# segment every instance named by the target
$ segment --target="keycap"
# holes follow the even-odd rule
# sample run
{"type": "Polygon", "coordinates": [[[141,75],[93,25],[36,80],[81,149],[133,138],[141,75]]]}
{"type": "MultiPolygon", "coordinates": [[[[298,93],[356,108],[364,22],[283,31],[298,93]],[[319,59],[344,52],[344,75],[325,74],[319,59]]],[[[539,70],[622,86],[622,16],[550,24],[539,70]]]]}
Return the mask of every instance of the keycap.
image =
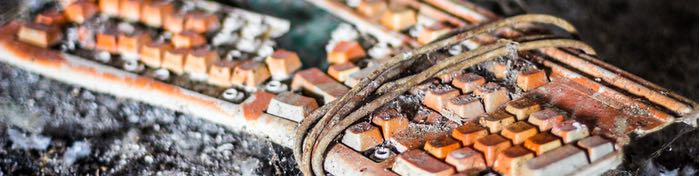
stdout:
{"type": "Polygon", "coordinates": [[[399,155],[393,165],[392,170],[400,175],[415,175],[438,176],[446,176],[451,175],[455,172],[453,168],[449,165],[431,156],[427,153],[420,150],[410,150],[399,155]]]}
{"type": "Polygon", "coordinates": [[[327,103],[334,100],[339,97],[345,94],[349,89],[341,84],[337,82],[317,68],[310,68],[297,72],[294,76],[291,85],[292,90],[303,89],[323,98],[323,103],[327,103]]]}
{"type": "Polygon", "coordinates": [[[158,68],[160,67],[166,52],[172,48],[172,46],[168,43],[161,42],[155,41],[150,41],[141,47],[139,57],[142,62],[146,65],[154,68],[158,68]]]}
{"type": "Polygon", "coordinates": [[[587,126],[573,119],[562,122],[556,125],[552,128],[552,133],[562,138],[563,142],[566,143],[570,143],[576,140],[589,136],[589,132],[587,126]]]}
{"type": "Polygon", "coordinates": [[[491,113],[497,110],[500,106],[504,104],[510,100],[507,90],[499,85],[490,81],[489,83],[485,84],[479,88],[474,91],[474,94],[480,96],[483,101],[485,110],[487,113],[491,113]]]}
{"type": "Polygon", "coordinates": [[[424,146],[424,150],[427,150],[426,151],[434,156],[439,159],[443,159],[452,151],[457,149],[461,147],[459,142],[447,135],[445,135],[433,139],[427,140],[426,144],[424,146]]]}
{"type": "Polygon", "coordinates": [[[366,17],[371,18],[377,18],[381,16],[387,8],[387,3],[383,0],[361,0],[359,4],[358,5],[357,10],[358,12],[366,17]]]}
{"type": "Polygon", "coordinates": [[[373,161],[359,153],[342,144],[333,145],[331,149],[329,150],[324,163],[324,170],[336,174],[351,176],[359,175],[368,176],[374,175],[391,176],[395,176],[398,175],[389,169],[394,162],[394,158],[390,158],[382,162],[376,163],[378,162],[373,161]]]}
{"type": "Polygon", "coordinates": [[[445,160],[449,164],[450,164],[456,168],[457,172],[461,172],[469,170],[483,170],[487,167],[483,156],[480,152],[473,149],[469,147],[464,147],[453,151],[449,153],[445,160]]]}
{"type": "Polygon", "coordinates": [[[356,41],[339,41],[335,46],[327,55],[327,60],[329,64],[339,64],[356,61],[358,59],[365,57],[366,53],[360,44],[356,41]]]}
{"type": "Polygon", "coordinates": [[[135,31],[137,32],[129,33],[130,34],[124,33],[120,33],[118,36],[118,52],[122,54],[125,54],[138,55],[140,48],[151,41],[151,38],[149,34],[142,31],[135,31]]]}
{"type": "Polygon", "coordinates": [[[506,105],[506,111],[516,116],[518,120],[526,120],[532,112],[533,113],[539,111],[541,107],[540,107],[539,103],[532,99],[527,97],[522,97],[522,98],[508,102],[506,105]]]}
{"type": "Polygon", "coordinates": [[[489,134],[486,128],[483,127],[476,123],[472,122],[468,122],[452,130],[452,134],[451,132],[452,137],[456,139],[461,141],[463,146],[470,146],[478,139],[486,136],[489,134]]]}
{"type": "Polygon", "coordinates": [[[520,175],[520,168],[530,159],[534,158],[534,154],[530,151],[524,147],[520,145],[516,145],[508,148],[504,150],[498,155],[496,160],[494,164],[494,170],[495,170],[504,175],[520,175]]]}
{"type": "Polygon", "coordinates": [[[221,26],[219,19],[215,14],[208,13],[203,11],[193,11],[188,13],[185,17],[184,26],[184,30],[199,33],[204,33],[213,31],[217,29],[221,26]]]}
{"type": "Polygon", "coordinates": [[[419,106],[419,107],[413,118],[410,120],[414,122],[414,123],[425,124],[434,124],[439,122],[443,117],[443,116],[436,112],[424,106],[419,106]]]}
{"type": "Polygon", "coordinates": [[[565,145],[549,152],[543,154],[537,157],[526,162],[526,163],[522,168],[522,174],[527,176],[532,175],[566,175],[572,173],[576,171],[582,167],[587,165],[588,163],[585,152],[572,145],[565,145]]]}
{"type": "Polygon", "coordinates": [[[440,112],[446,107],[447,103],[450,99],[459,95],[459,90],[455,89],[450,86],[445,85],[441,85],[426,91],[425,95],[423,98],[422,103],[426,106],[436,111],[440,112]]]}
{"type": "Polygon", "coordinates": [[[484,108],[481,102],[478,97],[471,95],[461,95],[451,98],[448,102],[446,107],[448,111],[449,111],[460,117],[462,120],[467,121],[475,120],[481,115],[485,114],[484,108]]]}
{"type": "Polygon", "coordinates": [[[398,31],[404,30],[415,24],[417,20],[416,14],[415,10],[409,8],[404,6],[390,5],[388,9],[384,12],[380,20],[381,24],[391,30],[398,31]]]}
{"type": "Polygon", "coordinates": [[[267,113],[288,119],[297,122],[301,122],[302,119],[318,107],[315,99],[292,93],[293,92],[284,92],[275,96],[270,102],[267,108],[267,113]]]}
{"type": "Polygon", "coordinates": [[[184,67],[184,71],[191,74],[206,75],[208,74],[208,70],[209,66],[220,59],[218,53],[214,51],[207,48],[200,48],[191,52],[187,55],[184,67]]]}
{"type": "Polygon", "coordinates": [[[232,86],[231,77],[235,69],[242,62],[235,60],[219,60],[210,65],[209,70],[208,77],[207,81],[211,84],[222,87],[228,87],[232,86]]]}
{"type": "Polygon", "coordinates": [[[336,80],[340,82],[343,82],[349,79],[350,75],[360,70],[359,67],[355,66],[353,63],[347,62],[348,63],[330,65],[327,72],[332,77],[336,80]]]}
{"type": "Polygon", "coordinates": [[[206,44],[206,38],[203,36],[199,34],[193,32],[185,31],[187,32],[182,32],[174,34],[171,40],[172,43],[175,48],[191,48],[201,46],[205,44],[206,44]]]}
{"type": "Polygon", "coordinates": [[[42,24],[36,23],[29,23],[27,24],[23,24],[20,28],[17,34],[18,40],[38,47],[47,48],[58,43],[61,38],[61,32],[59,28],[42,24]]]}
{"type": "Polygon", "coordinates": [[[265,62],[270,70],[272,79],[277,80],[285,80],[291,78],[293,73],[297,70],[302,67],[301,61],[297,53],[288,50],[278,49],[271,55],[266,58],[265,62]]]}
{"type": "Polygon", "coordinates": [[[525,140],[524,145],[524,147],[528,148],[530,150],[534,151],[536,155],[540,155],[548,151],[552,150],[561,146],[562,145],[559,138],[549,133],[538,133],[538,134],[529,138],[525,140]]]}
{"type": "Polygon", "coordinates": [[[534,89],[543,85],[547,83],[548,81],[546,74],[544,70],[536,69],[530,69],[528,70],[519,72],[517,76],[516,82],[517,86],[524,90],[524,91],[528,91],[534,89]]]}
{"type": "Polygon", "coordinates": [[[544,108],[546,109],[536,112],[532,113],[528,119],[528,122],[538,126],[540,131],[547,131],[557,124],[561,123],[564,119],[563,113],[558,110],[550,108],[544,108]]]}
{"type": "Polygon", "coordinates": [[[385,108],[387,109],[381,110],[373,115],[372,119],[372,123],[377,125],[381,127],[383,136],[385,139],[390,137],[394,134],[403,130],[407,129],[409,124],[408,120],[405,115],[399,112],[394,108],[385,108]]]}
{"type": "Polygon", "coordinates": [[[165,16],[172,14],[175,10],[174,2],[167,0],[152,0],[149,2],[145,2],[142,8],[142,13],[140,21],[149,26],[154,27],[159,27],[163,26],[165,16]]]}
{"type": "Polygon", "coordinates": [[[506,111],[502,109],[497,111],[496,111],[487,115],[483,115],[479,117],[479,123],[485,127],[489,128],[489,132],[494,133],[500,132],[503,128],[515,122],[515,117],[509,113],[505,112],[506,111]]]}
{"type": "Polygon", "coordinates": [[[439,22],[437,22],[429,26],[425,27],[424,27],[417,38],[418,43],[427,44],[447,33],[451,31],[451,29],[447,26],[439,22]]]}
{"type": "Polygon", "coordinates": [[[119,4],[121,0],[99,0],[98,3],[99,9],[101,14],[105,14],[105,15],[114,17],[119,15],[120,8],[119,4]]]}
{"type": "Polygon", "coordinates": [[[459,75],[454,79],[451,81],[452,85],[460,89],[461,89],[462,93],[466,94],[472,92],[481,86],[486,83],[486,81],[483,77],[473,73],[466,73],[464,74],[459,75]]]}
{"type": "Polygon", "coordinates": [[[507,126],[501,131],[501,135],[509,139],[511,139],[514,144],[519,144],[523,143],[527,139],[531,137],[536,135],[538,132],[536,127],[528,123],[523,121],[519,121],[514,123],[507,126]]]}
{"type": "Polygon", "coordinates": [[[579,140],[577,143],[577,145],[585,150],[588,155],[590,162],[594,162],[600,159],[613,152],[614,151],[614,147],[612,142],[600,136],[592,136],[579,140]]]}
{"type": "Polygon", "coordinates": [[[351,126],[346,129],[341,141],[344,144],[358,152],[365,151],[374,147],[382,143],[383,141],[380,130],[375,126],[372,125],[368,122],[362,122],[351,126]]]}
{"type": "Polygon", "coordinates": [[[249,87],[250,88],[254,88],[262,83],[270,77],[270,73],[265,65],[265,64],[251,60],[244,61],[235,69],[231,79],[233,85],[249,87]]]}
{"type": "Polygon", "coordinates": [[[117,53],[118,51],[118,36],[119,32],[115,29],[111,29],[107,28],[107,29],[98,32],[95,37],[96,43],[96,49],[112,53],[117,53]]]}
{"type": "Polygon", "coordinates": [[[140,20],[141,14],[141,8],[144,2],[143,0],[121,0],[119,4],[120,4],[119,16],[123,19],[130,22],[136,22],[140,20]]]}
{"type": "Polygon", "coordinates": [[[190,49],[186,48],[173,48],[171,49],[166,51],[164,56],[163,59],[162,67],[172,71],[173,72],[177,74],[181,74],[184,73],[184,63],[186,58],[190,51],[190,49]]]}
{"type": "Polygon", "coordinates": [[[183,31],[184,31],[184,22],[186,14],[183,13],[185,12],[173,12],[173,13],[165,15],[163,19],[163,28],[173,33],[179,33],[183,31]]]}
{"type": "Polygon", "coordinates": [[[78,1],[71,4],[64,9],[64,13],[66,17],[69,21],[81,24],[96,15],[98,11],[97,7],[94,3],[87,1],[78,1]]]}
{"type": "Polygon", "coordinates": [[[67,20],[65,16],[62,12],[57,9],[51,9],[47,10],[40,13],[36,15],[34,22],[37,23],[46,25],[51,26],[56,26],[63,25],[67,20]]]}
{"type": "Polygon", "coordinates": [[[487,166],[491,166],[493,165],[498,154],[502,151],[510,147],[511,145],[509,140],[497,134],[491,134],[477,140],[474,144],[474,149],[481,151],[484,155],[487,166]]]}

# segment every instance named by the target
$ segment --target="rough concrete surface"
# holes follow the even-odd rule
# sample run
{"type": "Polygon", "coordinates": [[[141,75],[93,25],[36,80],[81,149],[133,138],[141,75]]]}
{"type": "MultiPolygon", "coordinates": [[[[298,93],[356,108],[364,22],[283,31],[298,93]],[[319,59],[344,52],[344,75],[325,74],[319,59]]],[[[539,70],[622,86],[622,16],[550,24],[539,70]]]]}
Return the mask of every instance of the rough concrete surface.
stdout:
{"type": "MultiPolygon", "coordinates": [[[[48,79],[5,64],[0,64],[0,175],[230,175],[298,175],[290,150],[252,136],[231,131],[221,126],[180,113],[130,100],[94,92],[48,79]]],[[[526,11],[555,14],[569,20],[580,30],[583,40],[592,44],[606,61],[695,100],[698,96],[698,27],[698,1],[618,0],[614,1],[524,1],[526,11]]],[[[625,148],[625,163],[617,169],[606,173],[612,175],[697,175],[698,155],[698,130],[679,123],[657,133],[636,139],[631,146],[625,148]]],[[[0,8],[5,12],[18,11],[12,7],[14,1],[0,1],[0,8]]],[[[2,21],[13,16],[3,16],[2,21]]]]}

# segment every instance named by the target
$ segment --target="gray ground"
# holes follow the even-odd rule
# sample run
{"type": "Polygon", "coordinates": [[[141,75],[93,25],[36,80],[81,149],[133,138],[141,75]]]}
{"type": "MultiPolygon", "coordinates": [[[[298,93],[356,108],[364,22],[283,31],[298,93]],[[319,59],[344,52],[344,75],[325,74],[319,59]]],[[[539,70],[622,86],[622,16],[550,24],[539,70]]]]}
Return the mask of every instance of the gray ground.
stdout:
{"type": "MultiPolygon", "coordinates": [[[[0,64],[0,175],[83,175],[87,174],[132,175],[251,175],[295,174],[293,159],[289,150],[249,135],[233,132],[214,124],[172,111],[129,100],[93,92],[38,76],[4,64],[0,64]]],[[[606,61],[684,95],[697,99],[698,85],[698,44],[697,1],[672,1],[644,0],[640,1],[570,1],[526,2],[526,10],[533,12],[551,13],[571,20],[579,29],[584,40],[592,44],[606,61]]],[[[608,173],[616,175],[655,175],[664,174],[697,175],[698,155],[698,133],[696,129],[681,125],[675,125],[658,133],[633,141],[634,145],[626,148],[626,162],[619,169],[608,173]]],[[[11,1],[0,1],[0,7],[7,12],[11,1]]]]}

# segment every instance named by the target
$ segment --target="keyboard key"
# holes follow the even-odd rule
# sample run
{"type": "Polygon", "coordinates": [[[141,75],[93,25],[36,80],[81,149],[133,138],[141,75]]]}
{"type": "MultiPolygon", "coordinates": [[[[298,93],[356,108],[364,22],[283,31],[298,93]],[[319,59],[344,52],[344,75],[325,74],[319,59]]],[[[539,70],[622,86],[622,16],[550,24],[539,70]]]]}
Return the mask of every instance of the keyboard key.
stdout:
{"type": "Polygon", "coordinates": [[[438,112],[440,112],[445,108],[447,104],[450,99],[459,95],[461,95],[460,94],[459,90],[455,89],[450,86],[445,85],[441,85],[426,91],[425,95],[423,98],[422,103],[426,106],[438,112]]]}
{"type": "Polygon", "coordinates": [[[152,41],[142,46],[140,50],[140,60],[146,65],[154,68],[158,68],[161,67],[161,64],[165,55],[165,52],[171,49],[171,45],[168,43],[160,42],[156,41],[152,41]]]}
{"type": "Polygon", "coordinates": [[[221,24],[218,17],[214,14],[209,13],[202,11],[192,11],[186,15],[184,23],[184,28],[186,31],[190,31],[198,33],[202,33],[211,32],[219,28],[221,24]]]}
{"type": "Polygon", "coordinates": [[[347,63],[330,65],[328,69],[327,73],[336,80],[340,82],[344,82],[349,79],[350,75],[354,73],[359,71],[360,70],[360,68],[349,62],[347,63]]]}
{"type": "Polygon", "coordinates": [[[559,123],[563,122],[564,118],[563,113],[558,110],[550,108],[544,108],[546,109],[536,112],[532,113],[528,119],[528,122],[538,126],[540,131],[544,132],[549,130],[554,126],[559,123]]]}
{"type": "Polygon", "coordinates": [[[380,130],[375,126],[372,125],[368,122],[362,122],[357,124],[353,125],[346,129],[342,139],[342,143],[355,150],[359,152],[367,150],[376,146],[382,143],[383,141],[380,130]]]}
{"type": "Polygon", "coordinates": [[[472,73],[466,73],[458,76],[454,79],[451,81],[452,85],[462,90],[462,93],[467,94],[472,92],[477,89],[481,86],[486,83],[486,82],[485,78],[476,74],[472,73]]]}
{"type": "Polygon", "coordinates": [[[464,146],[471,146],[476,140],[486,136],[489,134],[486,128],[483,127],[473,122],[469,122],[465,124],[458,127],[454,129],[453,130],[451,134],[453,138],[454,138],[461,141],[464,146]]]}
{"type": "Polygon", "coordinates": [[[136,22],[140,19],[141,15],[141,8],[144,2],[143,0],[121,0],[119,4],[120,5],[119,16],[123,19],[130,22],[136,22]]]}
{"type": "Polygon", "coordinates": [[[239,86],[243,86],[251,88],[254,88],[262,83],[270,77],[270,73],[265,64],[251,60],[246,60],[241,63],[234,71],[231,81],[233,85],[239,86]]]}
{"type": "Polygon", "coordinates": [[[489,129],[489,132],[494,133],[500,132],[503,128],[515,122],[516,121],[514,116],[506,112],[504,111],[506,110],[501,109],[490,114],[479,117],[479,123],[489,129]]]}
{"type": "Polygon", "coordinates": [[[191,48],[201,46],[206,44],[206,38],[203,36],[199,34],[192,32],[187,31],[185,32],[176,33],[172,38],[171,41],[174,47],[177,48],[191,48]]]}
{"type": "Polygon", "coordinates": [[[190,53],[190,49],[184,48],[173,48],[171,49],[166,51],[164,56],[163,59],[162,67],[170,70],[177,74],[181,74],[184,73],[184,64],[186,56],[190,53]]]}
{"type": "Polygon", "coordinates": [[[451,112],[458,116],[460,120],[467,121],[475,120],[481,115],[485,114],[484,107],[479,98],[472,95],[461,95],[451,98],[448,102],[446,108],[451,112]]]}
{"type": "Polygon", "coordinates": [[[353,62],[361,58],[365,57],[366,53],[362,47],[358,42],[354,41],[339,41],[335,46],[327,55],[327,60],[329,64],[340,64],[344,63],[353,62]]]}
{"type": "Polygon", "coordinates": [[[64,9],[64,13],[66,17],[69,21],[81,24],[96,15],[98,11],[97,7],[94,3],[87,1],[78,1],[69,5],[64,9]]]}
{"type": "Polygon", "coordinates": [[[408,128],[409,122],[405,115],[399,112],[394,108],[386,108],[388,109],[381,110],[373,115],[372,119],[372,123],[381,127],[382,131],[383,137],[387,139],[391,137],[394,134],[404,130],[408,128]]]}
{"type": "Polygon", "coordinates": [[[520,168],[530,159],[534,158],[534,154],[531,151],[520,145],[516,145],[511,147],[504,150],[498,155],[494,165],[494,170],[495,170],[504,175],[520,175],[520,168]]]}
{"type": "Polygon", "coordinates": [[[217,52],[210,50],[206,48],[199,48],[189,53],[185,61],[184,71],[193,75],[207,75],[209,66],[219,60],[219,56],[217,52]]]}
{"type": "Polygon", "coordinates": [[[142,10],[143,15],[141,17],[141,22],[149,26],[154,27],[161,27],[163,24],[163,20],[166,15],[172,14],[175,10],[175,4],[168,0],[151,0],[153,1],[147,2],[143,5],[142,10]]]}
{"type": "Polygon", "coordinates": [[[524,91],[528,91],[534,89],[543,85],[547,83],[548,81],[546,74],[544,70],[536,69],[531,69],[529,70],[523,71],[518,73],[516,81],[517,86],[524,90],[524,91]]]}
{"type": "Polygon", "coordinates": [[[18,40],[38,47],[47,48],[58,43],[61,38],[61,32],[59,28],[42,24],[36,23],[28,23],[30,24],[25,24],[21,26],[17,34],[18,40]]]}
{"type": "Polygon", "coordinates": [[[300,122],[305,117],[318,107],[315,99],[292,93],[293,92],[284,92],[275,96],[270,102],[267,108],[267,113],[288,119],[296,122],[300,122]]]}
{"type": "Polygon", "coordinates": [[[580,123],[575,120],[571,119],[563,122],[556,125],[552,128],[552,133],[562,138],[564,143],[570,143],[576,140],[589,136],[589,132],[587,126],[584,124],[580,123]]]}
{"type": "Polygon", "coordinates": [[[219,60],[221,61],[217,61],[210,65],[209,70],[207,82],[211,84],[222,87],[228,87],[232,86],[231,77],[235,69],[240,63],[240,61],[234,60],[219,60]]]}
{"type": "Polygon", "coordinates": [[[294,52],[281,49],[277,49],[271,56],[268,56],[265,60],[265,62],[270,71],[273,80],[285,80],[291,78],[294,72],[301,68],[302,64],[298,54],[294,52]]]}
{"type": "Polygon", "coordinates": [[[151,41],[151,38],[149,34],[144,32],[145,31],[136,31],[129,34],[125,33],[121,33],[118,37],[118,52],[122,54],[123,55],[125,54],[138,55],[140,48],[151,41]]]}
{"type": "Polygon", "coordinates": [[[600,136],[592,136],[579,140],[577,143],[578,146],[586,150],[587,153],[590,160],[590,162],[594,162],[603,157],[613,152],[614,151],[614,147],[612,142],[600,136]]]}
{"type": "Polygon", "coordinates": [[[469,170],[483,170],[487,167],[485,162],[481,153],[469,147],[465,147],[453,151],[448,154],[445,161],[450,164],[456,168],[457,172],[461,172],[469,170]]]}
{"type": "Polygon", "coordinates": [[[502,135],[507,138],[512,140],[513,144],[519,144],[523,143],[527,139],[531,137],[536,135],[538,132],[535,126],[531,125],[528,123],[523,121],[519,121],[507,126],[501,131],[501,135],[502,135]]]}
{"type": "Polygon", "coordinates": [[[509,140],[497,134],[492,134],[479,139],[478,138],[474,145],[474,149],[481,151],[484,155],[486,162],[487,166],[491,166],[493,165],[498,154],[502,151],[512,146],[509,140]]]}
{"type": "Polygon", "coordinates": [[[451,166],[431,156],[427,153],[423,151],[419,150],[410,150],[399,155],[393,165],[392,170],[400,175],[414,175],[437,176],[447,176],[451,175],[456,171],[451,166]]]}
{"type": "Polygon", "coordinates": [[[99,50],[105,51],[113,54],[118,52],[118,34],[119,32],[114,29],[106,29],[97,33],[95,38],[96,42],[96,48],[99,50]]]}
{"type": "Polygon", "coordinates": [[[427,44],[447,33],[451,31],[451,29],[447,26],[439,22],[435,22],[435,23],[429,26],[423,28],[423,29],[419,34],[417,38],[417,41],[422,44],[427,44]]]}
{"type": "Polygon", "coordinates": [[[57,9],[49,9],[45,11],[38,14],[35,18],[34,22],[37,23],[46,25],[51,26],[56,26],[63,25],[67,20],[63,13],[57,9]]]}
{"type": "Polygon", "coordinates": [[[549,133],[540,133],[527,139],[524,144],[525,147],[535,152],[536,155],[540,155],[548,151],[552,150],[561,146],[562,145],[558,137],[555,136],[549,133]]]}
{"type": "Polygon", "coordinates": [[[474,91],[474,93],[482,98],[484,105],[486,113],[491,113],[499,109],[499,107],[510,100],[507,89],[493,82],[488,82],[490,83],[485,84],[479,88],[474,91]]]}
{"type": "Polygon", "coordinates": [[[587,165],[588,163],[585,152],[572,145],[566,145],[564,146],[543,154],[537,157],[526,162],[526,163],[522,168],[522,175],[567,175],[576,171],[582,167],[587,165]]]}
{"type": "Polygon", "coordinates": [[[425,124],[434,124],[439,122],[443,117],[443,116],[436,112],[424,106],[419,106],[419,108],[412,119],[410,120],[414,122],[414,123],[425,124]]]}
{"type": "Polygon", "coordinates": [[[358,6],[357,9],[358,12],[366,17],[375,19],[381,16],[387,8],[387,3],[383,0],[361,0],[361,1],[358,6]]]}
{"type": "Polygon", "coordinates": [[[540,111],[540,106],[538,102],[527,97],[522,97],[522,98],[508,102],[506,107],[506,111],[516,116],[518,120],[525,120],[528,118],[530,114],[535,112],[540,111]]]}
{"type": "Polygon", "coordinates": [[[445,135],[429,140],[428,139],[426,143],[424,146],[424,150],[436,157],[440,159],[444,159],[450,152],[457,149],[461,147],[459,142],[447,135],[445,135]]]}
{"type": "Polygon", "coordinates": [[[343,85],[337,82],[323,72],[317,68],[310,68],[305,70],[300,71],[295,74],[291,84],[292,91],[293,90],[303,89],[318,96],[323,97],[323,103],[327,103],[345,94],[349,89],[343,85]]]}
{"type": "Polygon", "coordinates": [[[115,17],[119,15],[120,8],[119,3],[119,2],[123,0],[99,0],[98,3],[100,13],[110,16],[115,17]]]}
{"type": "Polygon", "coordinates": [[[405,6],[394,5],[390,5],[388,9],[383,14],[380,20],[381,24],[391,30],[398,31],[404,30],[412,26],[416,23],[417,20],[416,11],[405,6]]]}

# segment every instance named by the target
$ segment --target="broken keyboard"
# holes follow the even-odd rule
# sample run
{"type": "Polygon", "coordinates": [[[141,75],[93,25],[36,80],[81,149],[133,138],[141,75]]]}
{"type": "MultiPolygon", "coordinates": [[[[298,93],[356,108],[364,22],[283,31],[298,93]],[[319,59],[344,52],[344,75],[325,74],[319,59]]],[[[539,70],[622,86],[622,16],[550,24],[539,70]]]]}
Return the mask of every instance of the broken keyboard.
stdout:
{"type": "MultiPolygon", "coordinates": [[[[345,21],[333,31],[326,46],[317,47],[327,53],[324,64],[302,66],[303,60],[296,52],[278,47],[276,39],[290,30],[291,24],[283,19],[207,1],[153,0],[69,0],[51,3],[27,18],[8,23],[0,31],[0,54],[4,61],[63,81],[193,114],[228,126],[233,129],[266,137],[283,146],[292,147],[295,126],[316,109],[341,97],[370,73],[386,62],[388,57],[438,41],[455,30],[478,26],[503,18],[477,5],[465,1],[364,0],[314,0],[308,1],[345,21]]],[[[510,55],[429,79],[347,128],[327,153],[324,166],[326,172],[333,175],[478,175],[491,173],[505,175],[598,175],[622,163],[622,147],[629,142],[629,133],[647,134],[674,122],[696,122],[697,104],[576,50],[559,48],[543,48],[524,52],[513,51],[510,55]]],[[[517,40],[537,35],[553,35],[548,27],[533,23],[519,23],[464,40],[458,44],[432,53],[415,64],[429,66],[455,55],[494,43],[501,39],[517,40]]]]}

